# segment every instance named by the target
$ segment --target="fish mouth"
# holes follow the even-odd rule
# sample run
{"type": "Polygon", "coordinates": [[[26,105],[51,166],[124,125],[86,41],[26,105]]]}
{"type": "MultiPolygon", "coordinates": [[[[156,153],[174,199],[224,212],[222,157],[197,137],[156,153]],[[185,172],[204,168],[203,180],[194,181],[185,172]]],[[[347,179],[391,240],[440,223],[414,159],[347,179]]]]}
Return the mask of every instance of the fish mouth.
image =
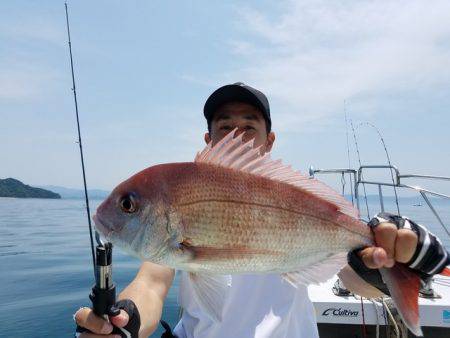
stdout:
{"type": "Polygon", "coordinates": [[[102,220],[98,214],[95,214],[93,217],[96,229],[105,236],[106,236],[110,235],[113,231],[109,226],[105,224],[106,223],[102,220]]]}

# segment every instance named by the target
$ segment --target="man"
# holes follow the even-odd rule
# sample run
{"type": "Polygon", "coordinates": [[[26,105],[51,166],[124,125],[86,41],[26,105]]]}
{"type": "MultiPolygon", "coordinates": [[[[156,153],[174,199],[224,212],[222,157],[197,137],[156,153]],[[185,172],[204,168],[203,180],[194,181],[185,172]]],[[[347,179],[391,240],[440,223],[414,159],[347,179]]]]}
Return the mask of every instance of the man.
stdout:
{"type": "MultiPolygon", "coordinates": [[[[308,297],[306,287],[293,288],[290,284],[283,281],[279,275],[236,275],[232,277],[231,291],[225,302],[223,317],[221,322],[214,321],[206,315],[204,310],[192,298],[191,286],[188,278],[182,272],[180,287],[180,302],[184,310],[183,315],[174,332],[179,338],[188,337],[318,337],[313,307],[308,297]]],[[[405,263],[417,269],[422,276],[426,277],[439,272],[448,264],[448,255],[438,240],[424,228],[409,220],[388,214],[372,219],[371,223],[378,247],[372,247],[356,250],[348,255],[350,266],[346,266],[342,275],[346,286],[359,294],[370,297],[381,295],[380,290],[387,292],[377,270],[370,270],[385,267],[392,267],[395,262],[405,263]]],[[[255,146],[261,145],[261,152],[270,152],[275,140],[275,135],[271,128],[271,120],[269,102],[263,93],[240,82],[219,88],[205,102],[204,114],[208,124],[208,132],[204,135],[205,142],[215,144],[228,133],[238,127],[238,133],[244,133],[244,141],[255,138],[255,146]]],[[[126,327],[130,332],[139,330],[139,337],[148,337],[156,328],[160,319],[165,298],[174,278],[174,273],[172,269],[144,261],[135,279],[119,294],[119,307],[124,308],[118,316],[110,318],[111,323],[119,327],[126,327]]],[[[94,315],[90,308],[81,308],[75,315],[76,323],[94,333],[82,333],[79,337],[85,338],[102,337],[111,337],[112,325],[106,321],[94,315]]]]}

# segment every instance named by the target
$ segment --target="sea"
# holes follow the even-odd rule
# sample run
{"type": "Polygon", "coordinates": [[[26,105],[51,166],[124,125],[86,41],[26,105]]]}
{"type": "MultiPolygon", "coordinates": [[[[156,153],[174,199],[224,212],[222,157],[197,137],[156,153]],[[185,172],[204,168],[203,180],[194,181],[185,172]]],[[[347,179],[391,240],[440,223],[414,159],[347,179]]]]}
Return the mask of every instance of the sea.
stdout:
{"type": "MultiPolygon", "coordinates": [[[[91,305],[88,296],[94,281],[88,229],[84,200],[76,199],[26,199],[0,198],[0,337],[73,337],[75,326],[72,315],[79,307],[91,305]]],[[[400,205],[401,213],[420,223],[425,225],[441,239],[446,247],[450,250],[450,238],[425,204],[419,205],[410,199],[401,200],[400,205]]],[[[114,265],[113,277],[118,289],[122,289],[132,280],[139,268],[140,262],[115,248],[113,261],[114,265]]],[[[165,302],[162,318],[173,327],[178,320],[179,312],[177,301],[179,282],[176,278],[165,302]]],[[[450,231],[450,202],[439,199],[432,199],[433,203],[450,231]]],[[[374,214],[380,210],[380,205],[371,199],[369,205],[370,214],[374,214]]],[[[392,198],[384,207],[389,211],[396,211],[392,198]]],[[[91,209],[95,210],[102,200],[91,200],[91,209]]],[[[151,337],[160,337],[163,331],[160,326],[151,337]]]]}

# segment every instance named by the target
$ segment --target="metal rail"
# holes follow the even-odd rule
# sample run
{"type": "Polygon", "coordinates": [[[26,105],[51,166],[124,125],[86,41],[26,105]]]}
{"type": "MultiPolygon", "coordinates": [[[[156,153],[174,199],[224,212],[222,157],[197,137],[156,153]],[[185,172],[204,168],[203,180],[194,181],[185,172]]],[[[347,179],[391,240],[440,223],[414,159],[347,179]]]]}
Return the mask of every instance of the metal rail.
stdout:
{"type": "Polygon", "coordinates": [[[411,178],[432,180],[439,181],[450,181],[450,177],[429,175],[408,174],[402,175],[397,167],[393,165],[363,165],[358,168],[358,170],[346,168],[330,169],[315,169],[311,166],[309,170],[310,177],[314,178],[316,174],[338,174],[343,175],[347,174],[353,182],[354,190],[351,190],[352,200],[355,199],[357,208],[361,213],[360,206],[360,201],[359,186],[367,184],[370,185],[374,185],[378,187],[378,193],[381,211],[385,210],[382,186],[389,187],[409,189],[419,193],[444,230],[450,238],[450,232],[433,205],[428,195],[442,198],[450,200],[450,195],[407,184],[402,183],[402,180],[411,178]],[[395,173],[391,182],[387,182],[366,180],[364,178],[363,172],[369,169],[379,169],[388,170],[395,173]]]}

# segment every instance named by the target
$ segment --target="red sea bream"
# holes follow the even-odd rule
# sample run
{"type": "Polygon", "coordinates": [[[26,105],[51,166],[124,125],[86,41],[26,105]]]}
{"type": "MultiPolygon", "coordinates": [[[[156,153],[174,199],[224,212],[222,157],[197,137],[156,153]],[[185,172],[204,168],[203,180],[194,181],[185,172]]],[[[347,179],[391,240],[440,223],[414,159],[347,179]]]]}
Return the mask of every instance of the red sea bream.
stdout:
{"type": "MultiPolygon", "coordinates": [[[[339,194],[321,182],[303,175],[278,161],[271,160],[269,154],[261,155],[259,149],[254,149],[252,142],[242,143],[242,134],[236,137],[233,131],[212,148],[209,144],[197,157],[194,162],[162,164],[145,169],[119,185],[99,207],[94,217],[97,228],[108,240],[141,259],[191,272],[191,277],[195,280],[197,299],[215,319],[220,320],[223,295],[226,291],[231,279],[226,275],[242,273],[279,273],[294,287],[299,284],[320,283],[332,277],[346,264],[347,253],[354,248],[373,245],[373,237],[369,227],[359,219],[357,210],[339,194]]],[[[382,269],[382,275],[401,314],[411,331],[420,335],[417,300],[419,279],[402,265],[396,264],[392,269],[382,269]]]]}

